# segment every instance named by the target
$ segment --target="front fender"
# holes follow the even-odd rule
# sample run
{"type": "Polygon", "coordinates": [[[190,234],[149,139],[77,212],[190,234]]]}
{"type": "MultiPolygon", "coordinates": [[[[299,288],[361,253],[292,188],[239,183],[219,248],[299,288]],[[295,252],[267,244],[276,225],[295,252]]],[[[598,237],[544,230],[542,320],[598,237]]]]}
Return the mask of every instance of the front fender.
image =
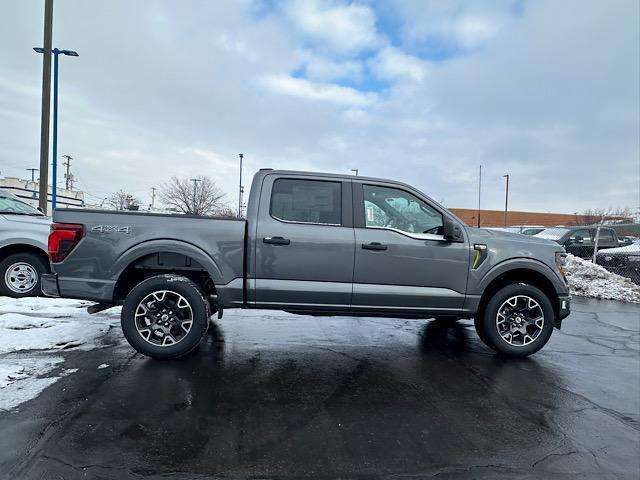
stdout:
{"type": "Polygon", "coordinates": [[[48,251],[47,241],[47,237],[44,237],[43,241],[39,241],[32,238],[24,237],[11,237],[9,238],[4,238],[0,240],[0,250],[6,247],[14,245],[27,245],[36,248],[40,250],[46,255],[48,251]]]}
{"type": "Polygon", "coordinates": [[[469,293],[477,295],[481,295],[486,289],[492,281],[511,270],[522,269],[532,270],[542,275],[550,281],[553,285],[555,290],[558,295],[567,295],[569,292],[568,287],[562,278],[551,268],[546,264],[538,260],[531,258],[512,258],[504,261],[494,266],[486,272],[484,276],[476,281],[473,289],[469,293]]]}

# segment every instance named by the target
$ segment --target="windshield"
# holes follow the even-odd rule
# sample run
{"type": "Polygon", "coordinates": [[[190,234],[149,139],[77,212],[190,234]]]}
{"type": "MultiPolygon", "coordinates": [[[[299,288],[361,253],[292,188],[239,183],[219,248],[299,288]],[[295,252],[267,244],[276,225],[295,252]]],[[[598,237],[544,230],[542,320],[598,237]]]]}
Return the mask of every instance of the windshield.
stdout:
{"type": "Polygon", "coordinates": [[[0,194],[0,214],[16,214],[21,215],[40,216],[44,216],[43,214],[33,207],[19,200],[9,197],[0,194]]]}
{"type": "Polygon", "coordinates": [[[537,237],[553,240],[558,240],[564,236],[569,230],[564,228],[548,228],[535,235],[537,237]]]}

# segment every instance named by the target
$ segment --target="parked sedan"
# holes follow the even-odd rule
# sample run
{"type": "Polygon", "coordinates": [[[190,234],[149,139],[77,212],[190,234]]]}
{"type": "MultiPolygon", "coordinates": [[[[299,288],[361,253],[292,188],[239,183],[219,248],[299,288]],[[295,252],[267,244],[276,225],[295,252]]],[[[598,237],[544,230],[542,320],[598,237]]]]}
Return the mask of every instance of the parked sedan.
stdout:
{"type": "Polygon", "coordinates": [[[50,271],[47,250],[47,240],[50,229],[51,220],[39,211],[8,192],[0,190],[0,295],[15,297],[35,296],[41,294],[41,275],[50,271]]]}
{"type": "Polygon", "coordinates": [[[612,272],[629,278],[636,283],[640,285],[640,241],[630,245],[599,251],[596,257],[596,263],[604,267],[608,270],[612,272]]]}

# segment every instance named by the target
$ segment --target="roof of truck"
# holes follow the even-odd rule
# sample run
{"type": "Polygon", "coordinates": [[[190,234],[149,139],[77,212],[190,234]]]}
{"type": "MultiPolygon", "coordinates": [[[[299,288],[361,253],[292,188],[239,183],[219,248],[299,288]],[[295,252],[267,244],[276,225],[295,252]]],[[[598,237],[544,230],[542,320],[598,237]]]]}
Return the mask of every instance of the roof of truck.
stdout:
{"type": "Polygon", "coordinates": [[[407,186],[413,189],[417,188],[403,182],[391,179],[385,178],[372,177],[357,175],[337,173],[319,172],[288,170],[279,170],[267,168],[259,169],[259,172],[263,172],[265,176],[268,174],[287,175],[316,176],[339,179],[349,178],[353,179],[378,182],[388,182],[407,186]]]}

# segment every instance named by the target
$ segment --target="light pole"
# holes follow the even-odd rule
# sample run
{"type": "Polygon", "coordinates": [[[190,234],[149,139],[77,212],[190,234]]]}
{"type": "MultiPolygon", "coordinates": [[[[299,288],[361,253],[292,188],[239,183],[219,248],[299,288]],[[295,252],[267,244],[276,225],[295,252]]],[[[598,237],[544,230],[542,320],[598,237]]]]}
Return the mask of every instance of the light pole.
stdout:
{"type": "Polygon", "coordinates": [[[482,167],[480,164],[479,169],[479,173],[478,194],[478,204],[477,223],[477,228],[481,228],[481,191],[482,171],[482,167]]]}
{"type": "Polygon", "coordinates": [[[505,174],[507,175],[503,175],[503,178],[506,178],[506,184],[505,203],[504,222],[504,226],[507,227],[507,221],[508,203],[509,183],[509,174],[505,174]]]}
{"type": "MultiPolygon", "coordinates": [[[[57,124],[58,102],[58,60],[59,54],[76,57],[79,56],[77,52],[70,50],[61,50],[55,47],[52,51],[54,56],[53,91],[53,130],[52,153],[53,162],[52,173],[52,212],[56,207],[57,183],[57,124]]],[[[45,53],[45,49],[40,47],[34,47],[34,51],[38,53],[45,53]]]]}
{"type": "Polygon", "coordinates": [[[241,152],[239,155],[240,163],[239,184],[239,199],[238,214],[238,218],[242,218],[242,210],[243,196],[242,175],[242,170],[243,158],[244,156],[241,152]]]}
{"type": "Polygon", "coordinates": [[[193,178],[189,180],[194,183],[193,196],[193,214],[195,215],[199,214],[198,207],[196,206],[197,204],[197,183],[203,181],[199,178],[193,178]]]}
{"type": "Polygon", "coordinates": [[[355,176],[358,176],[359,170],[357,169],[351,169],[352,172],[354,172],[355,176]]]}

